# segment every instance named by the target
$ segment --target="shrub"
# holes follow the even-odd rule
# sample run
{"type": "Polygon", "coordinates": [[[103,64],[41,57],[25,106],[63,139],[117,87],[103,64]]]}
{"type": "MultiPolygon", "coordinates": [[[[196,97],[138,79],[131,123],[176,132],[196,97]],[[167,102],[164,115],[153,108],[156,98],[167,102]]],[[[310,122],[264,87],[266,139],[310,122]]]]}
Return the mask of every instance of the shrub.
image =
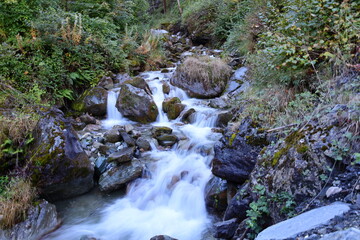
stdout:
{"type": "Polygon", "coordinates": [[[2,190],[0,193],[0,211],[1,215],[0,222],[0,228],[5,229],[10,228],[19,222],[25,220],[27,211],[32,205],[33,201],[36,196],[36,191],[32,187],[30,181],[20,178],[13,178],[8,182],[8,177],[0,177],[0,189],[2,190]]]}

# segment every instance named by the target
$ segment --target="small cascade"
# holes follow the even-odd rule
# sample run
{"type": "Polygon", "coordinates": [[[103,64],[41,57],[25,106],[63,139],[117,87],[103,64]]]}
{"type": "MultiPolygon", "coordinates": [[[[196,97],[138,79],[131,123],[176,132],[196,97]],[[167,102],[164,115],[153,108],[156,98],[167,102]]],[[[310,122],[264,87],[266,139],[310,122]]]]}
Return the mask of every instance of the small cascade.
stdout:
{"type": "Polygon", "coordinates": [[[106,120],[103,121],[102,124],[105,129],[108,129],[116,125],[122,125],[126,124],[131,123],[131,121],[123,117],[121,113],[118,110],[115,105],[119,94],[119,89],[114,89],[108,92],[107,103],[107,116],[106,120]]]}
{"type": "MultiPolygon", "coordinates": [[[[153,150],[142,155],[154,160],[146,164],[149,177],[137,179],[128,185],[126,195],[112,202],[93,214],[64,225],[57,231],[51,234],[47,239],[62,239],[77,240],[84,236],[92,237],[97,239],[116,240],[147,240],[156,235],[164,234],[183,240],[202,240],[209,239],[206,235],[211,224],[211,219],[205,208],[204,191],[206,184],[212,175],[209,165],[213,157],[213,146],[222,134],[212,132],[217,118],[217,110],[207,106],[206,101],[189,98],[184,91],[172,85],[169,95],[163,93],[162,86],[165,81],[169,84],[169,75],[156,71],[143,74],[153,93],[153,98],[159,110],[159,117],[154,125],[171,127],[175,133],[185,136],[181,143],[174,145],[172,149],[158,151],[153,143],[153,150]],[[162,110],[162,103],[166,97],[179,97],[187,109],[194,108],[196,112],[193,117],[193,124],[180,124],[180,118],[170,121],[162,110]],[[205,148],[207,154],[203,154],[205,148]]],[[[108,96],[108,117],[103,123],[105,129],[117,124],[130,123],[119,113],[115,107],[118,91],[112,90],[108,96]]]]}

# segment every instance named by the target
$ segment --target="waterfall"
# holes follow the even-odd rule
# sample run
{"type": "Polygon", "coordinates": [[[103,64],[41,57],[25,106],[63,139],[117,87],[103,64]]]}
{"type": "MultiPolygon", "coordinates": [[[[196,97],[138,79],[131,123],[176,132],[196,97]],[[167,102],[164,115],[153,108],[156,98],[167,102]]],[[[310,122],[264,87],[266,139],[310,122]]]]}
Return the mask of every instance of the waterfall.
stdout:
{"type": "MultiPolygon", "coordinates": [[[[127,192],[124,197],[117,199],[90,216],[85,217],[64,225],[57,231],[51,234],[47,239],[74,239],[78,240],[83,236],[93,237],[97,239],[116,240],[147,240],[156,235],[167,235],[182,240],[191,240],[210,239],[205,236],[211,224],[211,219],[206,211],[204,197],[205,186],[211,176],[210,163],[213,157],[213,151],[209,151],[208,155],[202,153],[202,148],[211,149],[216,141],[220,138],[220,134],[212,132],[217,116],[217,110],[207,107],[204,100],[190,99],[184,91],[173,86],[168,96],[162,92],[162,83],[169,80],[165,75],[158,71],[146,73],[145,77],[153,93],[153,98],[159,109],[160,114],[155,125],[168,126],[172,128],[174,132],[179,133],[188,139],[174,145],[172,149],[159,151],[155,148],[146,154],[149,158],[154,160],[147,164],[150,177],[138,179],[128,185],[127,192]],[[193,124],[180,124],[180,118],[170,121],[162,111],[162,103],[166,97],[179,97],[186,106],[186,110],[194,107],[195,111],[193,124]]],[[[104,127],[129,121],[123,118],[114,106],[117,96],[116,91],[110,91],[108,99],[108,119],[103,122],[104,127]]]]}

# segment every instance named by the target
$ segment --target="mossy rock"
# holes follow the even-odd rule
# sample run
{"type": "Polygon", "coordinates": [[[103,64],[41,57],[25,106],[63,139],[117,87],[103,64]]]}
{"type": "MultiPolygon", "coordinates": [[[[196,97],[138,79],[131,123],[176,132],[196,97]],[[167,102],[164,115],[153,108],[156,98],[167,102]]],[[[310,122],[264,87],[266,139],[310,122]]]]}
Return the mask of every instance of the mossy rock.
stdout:
{"type": "Polygon", "coordinates": [[[103,116],[106,114],[107,110],[107,97],[108,91],[101,87],[96,87],[87,90],[72,104],[72,108],[76,111],[80,113],[88,113],[95,116],[103,116]]]}
{"type": "Polygon", "coordinates": [[[90,190],[93,186],[93,179],[94,169],[86,154],[82,148],[76,133],[71,125],[70,121],[66,119],[61,111],[56,109],[53,109],[45,114],[43,118],[39,120],[33,134],[35,140],[30,150],[30,160],[27,171],[34,185],[38,188],[40,193],[45,199],[53,201],[73,197],[84,193],[90,190]]]}
{"type": "Polygon", "coordinates": [[[185,104],[181,104],[181,100],[177,97],[174,97],[172,98],[165,99],[163,103],[162,102],[163,111],[168,114],[167,115],[169,119],[176,119],[185,108],[185,104]]]}
{"type": "Polygon", "coordinates": [[[121,89],[119,96],[116,103],[117,108],[123,115],[131,120],[142,123],[150,123],[156,121],[157,117],[159,113],[158,109],[151,95],[143,89],[135,87],[129,84],[124,84],[121,89]]]}

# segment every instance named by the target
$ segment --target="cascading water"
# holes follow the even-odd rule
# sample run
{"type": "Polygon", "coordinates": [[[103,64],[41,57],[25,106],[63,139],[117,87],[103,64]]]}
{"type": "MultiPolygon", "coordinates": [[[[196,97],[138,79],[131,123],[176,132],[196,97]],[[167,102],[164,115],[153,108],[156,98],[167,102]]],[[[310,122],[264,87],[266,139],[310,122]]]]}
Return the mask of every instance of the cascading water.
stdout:
{"type": "MultiPolygon", "coordinates": [[[[211,129],[214,125],[217,117],[216,110],[205,106],[202,101],[188,98],[183,91],[172,86],[169,95],[165,96],[162,91],[162,82],[166,80],[165,76],[159,72],[148,72],[146,79],[153,93],[153,97],[161,113],[161,106],[165,97],[179,97],[187,105],[187,109],[194,108],[196,113],[192,124],[180,124],[179,118],[170,122],[166,115],[162,113],[153,125],[170,126],[175,132],[185,136],[188,140],[182,140],[171,149],[160,151],[155,148],[146,154],[153,160],[146,166],[151,175],[147,178],[138,179],[128,186],[127,194],[123,197],[112,202],[92,217],[81,219],[65,224],[57,231],[49,235],[47,239],[79,239],[83,236],[93,237],[97,239],[116,240],[147,240],[156,235],[166,235],[183,240],[189,240],[210,239],[204,235],[210,227],[211,221],[205,209],[204,190],[206,184],[211,176],[209,165],[213,156],[212,150],[214,142],[220,138],[218,133],[213,133],[211,129]]],[[[107,120],[103,124],[107,128],[119,122],[109,120],[125,120],[117,113],[110,113],[114,109],[109,107],[107,120]]],[[[108,104],[113,104],[113,98],[116,98],[116,93],[109,92],[108,104]]]]}

